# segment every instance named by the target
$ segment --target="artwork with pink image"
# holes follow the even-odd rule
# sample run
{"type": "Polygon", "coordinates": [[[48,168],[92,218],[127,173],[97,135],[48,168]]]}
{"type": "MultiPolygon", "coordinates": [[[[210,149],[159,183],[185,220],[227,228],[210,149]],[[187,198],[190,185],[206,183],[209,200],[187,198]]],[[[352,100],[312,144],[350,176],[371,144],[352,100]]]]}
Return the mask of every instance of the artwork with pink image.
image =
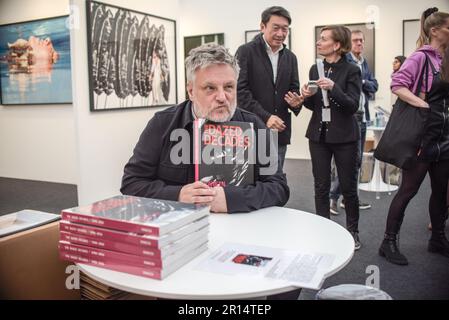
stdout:
{"type": "Polygon", "coordinates": [[[64,104],[72,102],[71,66],[70,51],[70,36],[68,26],[68,16],[57,17],[10,24],[0,26],[0,65],[1,99],[3,105],[55,104],[64,104]]]}

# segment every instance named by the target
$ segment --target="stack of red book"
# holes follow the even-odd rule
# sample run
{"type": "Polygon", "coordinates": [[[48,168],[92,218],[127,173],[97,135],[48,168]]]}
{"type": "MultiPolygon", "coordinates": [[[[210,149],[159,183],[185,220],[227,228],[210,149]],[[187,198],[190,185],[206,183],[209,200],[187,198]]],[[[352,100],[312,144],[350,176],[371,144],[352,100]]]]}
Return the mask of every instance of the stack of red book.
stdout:
{"type": "Polygon", "coordinates": [[[209,225],[209,206],[189,204],[171,201],[121,195],[96,202],[90,205],[63,210],[60,226],[60,233],[59,250],[61,259],[123,272],[155,279],[162,279],[178,269],[207,249],[209,225]]]}

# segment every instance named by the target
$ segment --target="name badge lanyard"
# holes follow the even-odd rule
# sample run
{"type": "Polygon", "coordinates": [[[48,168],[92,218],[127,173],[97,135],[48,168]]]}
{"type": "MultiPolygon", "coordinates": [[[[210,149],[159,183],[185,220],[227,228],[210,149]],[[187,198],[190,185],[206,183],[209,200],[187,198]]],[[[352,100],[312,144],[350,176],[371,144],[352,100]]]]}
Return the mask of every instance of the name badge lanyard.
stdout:
{"type": "MultiPolygon", "coordinates": [[[[322,122],[331,122],[331,111],[329,103],[325,103],[322,109],[322,122]]],[[[332,68],[330,67],[325,73],[325,77],[328,78],[330,78],[330,74],[332,74],[332,68]]],[[[326,94],[326,98],[327,98],[327,94],[326,94]]],[[[328,93],[327,91],[325,92],[328,93]]],[[[323,101],[324,102],[324,98],[323,101]]],[[[328,102],[328,100],[326,101],[328,102]]]]}

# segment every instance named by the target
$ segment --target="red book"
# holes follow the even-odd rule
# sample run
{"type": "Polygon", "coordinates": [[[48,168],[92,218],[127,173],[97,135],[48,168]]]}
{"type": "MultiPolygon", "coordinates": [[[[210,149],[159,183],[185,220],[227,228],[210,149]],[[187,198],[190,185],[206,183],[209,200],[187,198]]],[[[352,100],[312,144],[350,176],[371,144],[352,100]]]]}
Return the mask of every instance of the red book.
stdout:
{"type": "Polygon", "coordinates": [[[120,195],[114,197],[102,200],[89,205],[62,210],[62,219],[76,223],[96,226],[123,231],[157,236],[161,236],[168,233],[209,214],[209,207],[205,205],[198,205],[165,200],[120,195]]]}
{"type": "Polygon", "coordinates": [[[172,264],[192,250],[198,247],[198,243],[202,243],[207,242],[207,234],[199,241],[190,243],[176,252],[163,258],[156,258],[140,256],[131,254],[97,248],[76,244],[60,240],[59,243],[59,249],[64,252],[71,253],[92,259],[102,259],[106,262],[113,262],[118,264],[122,263],[128,265],[140,267],[151,267],[164,268],[172,264]]]}
{"type": "Polygon", "coordinates": [[[59,253],[62,260],[85,264],[117,271],[132,274],[149,278],[162,280],[167,276],[177,270],[203,252],[207,250],[207,243],[204,243],[199,246],[182,257],[166,268],[148,267],[142,267],[124,264],[120,261],[112,260],[108,260],[101,257],[87,257],[74,253],[61,250],[59,253]]]}
{"type": "Polygon", "coordinates": [[[160,237],[145,235],[140,235],[135,233],[118,231],[104,228],[74,223],[63,220],[60,221],[60,232],[67,232],[74,234],[82,235],[97,239],[97,240],[106,241],[106,240],[140,246],[144,248],[152,248],[159,249],[171,243],[175,242],[200,229],[210,224],[208,217],[204,217],[165,235],[160,237]]]}
{"type": "Polygon", "coordinates": [[[174,242],[172,242],[160,248],[143,246],[111,240],[105,240],[79,234],[73,234],[69,232],[61,231],[60,234],[60,240],[63,241],[90,247],[120,252],[145,257],[152,259],[162,259],[181,250],[186,246],[192,243],[198,243],[204,239],[206,239],[209,230],[209,226],[205,226],[200,229],[174,242]]]}
{"type": "Polygon", "coordinates": [[[194,149],[195,181],[202,181],[206,183],[211,187],[220,186],[224,187],[229,185],[236,186],[242,186],[250,184],[254,184],[254,171],[256,143],[253,123],[245,122],[231,121],[219,123],[208,121],[204,119],[198,119],[194,121],[194,149]]]}

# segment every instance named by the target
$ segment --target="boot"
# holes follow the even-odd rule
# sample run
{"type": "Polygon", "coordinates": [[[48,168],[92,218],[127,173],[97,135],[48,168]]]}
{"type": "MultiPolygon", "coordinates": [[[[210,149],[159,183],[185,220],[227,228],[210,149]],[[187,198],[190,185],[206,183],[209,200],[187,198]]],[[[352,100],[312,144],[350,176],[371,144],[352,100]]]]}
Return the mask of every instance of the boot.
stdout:
{"type": "Polygon", "coordinates": [[[406,257],[399,251],[399,242],[395,234],[386,234],[382,243],[379,249],[379,255],[386,258],[386,260],[394,264],[401,265],[408,265],[408,261],[406,257]]]}
{"type": "Polygon", "coordinates": [[[428,250],[430,252],[439,253],[447,257],[449,257],[449,242],[446,237],[444,231],[439,231],[437,232],[432,232],[432,235],[430,241],[429,239],[428,250]]]}

